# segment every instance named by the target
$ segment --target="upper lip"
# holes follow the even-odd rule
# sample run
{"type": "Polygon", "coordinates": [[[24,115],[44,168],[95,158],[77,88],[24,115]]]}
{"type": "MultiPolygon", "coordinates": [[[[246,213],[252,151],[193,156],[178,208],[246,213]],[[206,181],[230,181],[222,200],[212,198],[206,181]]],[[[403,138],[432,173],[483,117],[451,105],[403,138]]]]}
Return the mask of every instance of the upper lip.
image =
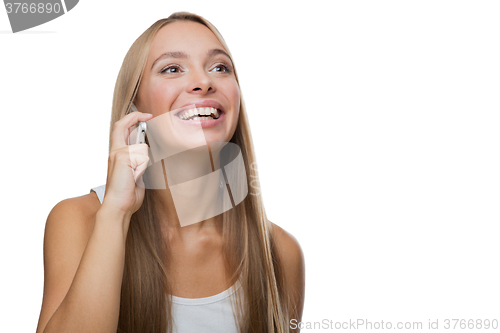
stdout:
{"type": "Polygon", "coordinates": [[[185,110],[186,109],[183,108],[191,106],[198,108],[201,107],[210,107],[215,108],[222,112],[225,112],[220,103],[217,102],[213,100],[200,100],[198,101],[193,101],[181,106],[181,109],[184,109],[176,113],[176,115],[185,110]]]}

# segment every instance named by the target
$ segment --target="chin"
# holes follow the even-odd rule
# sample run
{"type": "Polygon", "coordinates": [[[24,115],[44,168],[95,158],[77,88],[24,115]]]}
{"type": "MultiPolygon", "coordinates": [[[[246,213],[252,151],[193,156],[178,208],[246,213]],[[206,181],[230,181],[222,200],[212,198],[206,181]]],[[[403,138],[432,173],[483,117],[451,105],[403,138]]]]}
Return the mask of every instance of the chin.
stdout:
{"type": "Polygon", "coordinates": [[[205,139],[207,143],[216,142],[229,142],[230,139],[228,139],[227,135],[223,135],[222,133],[206,133],[209,131],[204,131],[205,139]]]}

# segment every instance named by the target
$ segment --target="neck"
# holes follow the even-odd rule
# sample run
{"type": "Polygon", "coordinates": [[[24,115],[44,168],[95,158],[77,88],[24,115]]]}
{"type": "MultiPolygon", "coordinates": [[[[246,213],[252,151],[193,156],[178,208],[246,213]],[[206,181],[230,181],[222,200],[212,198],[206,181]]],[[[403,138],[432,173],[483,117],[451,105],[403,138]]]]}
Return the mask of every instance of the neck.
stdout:
{"type": "Polygon", "coordinates": [[[155,190],[158,200],[159,216],[163,229],[167,228],[170,234],[198,233],[209,229],[213,229],[221,226],[222,221],[220,213],[222,213],[221,186],[222,175],[219,169],[219,154],[212,154],[208,146],[203,146],[168,157],[161,161],[165,183],[167,189],[155,190]]]}

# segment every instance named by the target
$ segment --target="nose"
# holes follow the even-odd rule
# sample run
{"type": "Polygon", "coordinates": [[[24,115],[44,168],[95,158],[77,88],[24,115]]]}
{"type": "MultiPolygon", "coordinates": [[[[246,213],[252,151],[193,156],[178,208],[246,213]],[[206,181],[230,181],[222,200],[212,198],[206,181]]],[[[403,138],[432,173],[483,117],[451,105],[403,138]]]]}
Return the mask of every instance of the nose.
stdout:
{"type": "Polygon", "coordinates": [[[203,71],[192,71],[190,79],[187,89],[188,92],[195,92],[203,94],[215,92],[216,89],[214,84],[209,75],[203,71]]]}

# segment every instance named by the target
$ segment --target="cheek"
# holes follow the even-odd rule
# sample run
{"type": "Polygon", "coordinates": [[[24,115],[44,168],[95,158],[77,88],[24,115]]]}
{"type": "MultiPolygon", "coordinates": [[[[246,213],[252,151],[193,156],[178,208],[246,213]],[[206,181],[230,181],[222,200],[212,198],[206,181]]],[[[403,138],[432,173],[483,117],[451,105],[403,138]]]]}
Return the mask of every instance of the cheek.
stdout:
{"type": "Polygon", "coordinates": [[[169,111],[172,105],[175,101],[180,92],[180,88],[174,85],[165,83],[160,83],[162,84],[157,84],[151,87],[149,93],[151,104],[154,109],[152,114],[162,114],[169,111]]]}
{"type": "Polygon", "coordinates": [[[234,109],[235,113],[238,114],[240,106],[240,93],[238,85],[236,81],[232,82],[234,83],[229,84],[226,88],[227,95],[226,95],[231,105],[234,109]]]}
{"type": "Polygon", "coordinates": [[[235,123],[239,122],[238,121],[240,109],[240,93],[239,88],[240,87],[236,86],[234,92],[235,118],[235,123]]]}
{"type": "Polygon", "coordinates": [[[234,132],[236,129],[238,122],[240,110],[240,93],[239,88],[236,82],[228,89],[228,96],[227,96],[231,103],[234,111],[232,118],[231,125],[231,136],[234,135],[234,132]]]}

